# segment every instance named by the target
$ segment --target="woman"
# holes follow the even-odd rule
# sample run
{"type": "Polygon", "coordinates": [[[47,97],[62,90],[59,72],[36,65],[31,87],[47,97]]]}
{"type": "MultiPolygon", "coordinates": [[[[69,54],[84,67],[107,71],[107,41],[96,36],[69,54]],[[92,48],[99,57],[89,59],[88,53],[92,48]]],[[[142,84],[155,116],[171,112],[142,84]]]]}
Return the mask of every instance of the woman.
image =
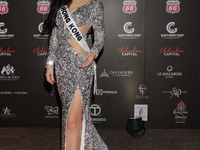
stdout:
{"type": "Polygon", "coordinates": [[[50,12],[48,18],[45,22],[44,27],[48,30],[51,35],[50,39],[49,52],[46,65],[46,79],[50,84],[54,84],[55,81],[53,73],[53,68],[55,63],[56,79],[57,85],[59,93],[62,103],[62,150],[79,150],[77,149],[86,150],[107,150],[108,148],[102,140],[92,123],[90,113],[90,99],[91,87],[94,75],[94,60],[98,55],[105,43],[104,13],[103,6],[101,0],[54,0],[52,3],[50,12]],[[94,42],[93,46],[91,50],[85,58],[89,61],[81,68],[75,67],[75,60],[76,54],[85,51],[73,37],[66,25],[62,17],[60,9],[67,5],[69,12],[74,20],[83,36],[86,41],[86,35],[91,26],[93,27],[94,31],[94,42]]]}

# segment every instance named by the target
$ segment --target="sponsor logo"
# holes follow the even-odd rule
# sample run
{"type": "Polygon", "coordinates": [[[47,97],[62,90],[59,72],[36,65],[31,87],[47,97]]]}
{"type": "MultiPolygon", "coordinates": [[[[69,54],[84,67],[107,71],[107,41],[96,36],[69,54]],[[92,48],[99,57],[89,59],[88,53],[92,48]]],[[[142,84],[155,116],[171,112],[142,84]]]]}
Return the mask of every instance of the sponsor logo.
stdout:
{"type": "Polygon", "coordinates": [[[179,39],[183,37],[185,35],[183,34],[175,34],[178,30],[178,28],[174,28],[173,26],[175,26],[175,22],[169,22],[166,27],[166,29],[168,33],[169,34],[161,34],[161,37],[165,39],[179,39]]]}
{"type": "Polygon", "coordinates": [[[28,92],[22,91],[0,91],[0,95],[28,95],[28,92]]]}
{"type": "Polygon", "coordinates": [[[42,48],[38,47],[33,49],[33,53],[38,55],[39,56],[46,56],[48,53],[48,51],[43,49],[45,48],[44,47],[40,47],[42,48]]]}
{"type": "Polygon", "coordinates": [[[93,106],[92,104],[90,108],[91,110],[91,115],[94,116],[98,116],[101,112],[101,107],[99,105],[95,104],[93,104],[93,106]]]}
{"type": "Polygon", "coordinates": [[[131,28],[132,24],[132,22],[126,22],[123,27],[123,28],[126,33],[127,34],[118,34],[118,37],[124,39],[136,39],[142,36],[140,35],[142,34],[133,34],[135,30],[135,28],[131,28]]]}
{"type": "Polygon", "coordinates": [[[168,66],[167,68],[167,72],[159,72],[158,71],[157,76],[164,76],[166,78],[172,78],[182,76],[182,72],[173,72],[173,67],[172,66],[168,66]]]}
{"type": "Polygon", "coordinates": [[[2,71],[1,69],[0,82],[1,80],[10,81],[16,81],[20,79],[20,77],[15,75],[14,72],[16,71],[13,66],[12,67],[9,63],[7,66],[3,66],[2,71]]]}
{"type": "Polygon", "coordinates": [[[137,11],[137,7],[136,4],[137,4],[136,0],[124,0],[123,5],[123,12],[125,13],[132,14],[130,13],[135,13],[137,11]]]}
{"type": "Polygon", "coordinates": [[[163,93],[170,94],[171,94],[171,95],[169,99],[170,99],[174,97],[175,97],[179,98],[182,93],[184,94],[188,94],[188,91],[182,91],[181,89],[177,89],[175,86],[171,91],[163,91],[163,93]]]}
{"type": "Polygon", "coordinates": [[[59,108],[57,105],[56,107],[50,106],[45,106],[44,108],[47,112],[47,116],[44,117],[47,118],[59,118],[58,113],[59,115],[59,108]]]}
{"type": "Polygon", "coordinates": [[[134,116],[137,117],[142,117],[143,122],[144,121],[148,121],[148,105],[144,104],[135,104],[134,107],[134,116]]]}
{"type": "Polygon", "coordinates": [[[179,49],[179,47],[177,47],[174,51],[170,46],[169,48],[165,47],[166,48],[161,48],[159,52],[159,53],[164,55],[165,56],[180,56],[180,53],[183,53],[184,51],[179,49]]]}
{"type": "Polygon", "coordinates": [[[7,107],[2,109],[3,113],[0,113],[0,117],[3,119],[14,119],[18,116],[17,115],[16,113],[11,113],[11,109],[10,109],[6,106],[7,107]]]}
{"type": "Polygon", "coordinates": [[[38,26],[38,31],[41,33],[37,34],[33,34],[33,37],[37,39],[48,39],[49,35],[41,32],[43,32],[43,26],[44,22],[41,22],[38,26]]]}
{"type": "Polygon", "coordinates": [[[186,111],[186,106],[184,102],[180,101],[181,102],[177,104],[177,108],[174,109],[173,113],[175,116],[175,122],[178,123],[185,123],[187,118],[186,114],[188,114],[188,111],[186,111]]]}
{"type": "Polygon", "coordinates": [[[137,50],[136,46],[133,50],[129,50],[129,47],[126,48],[122,47],[123,48],[119,48],[117,51],[117,53],[121,54],[121,56],[138,56],[138,52],[139,53],[143,52],[141,50],[137,50]]]}
{"type": "MultiPolygon", "coordinates": [[[[110,70],[110,75],[115,76],[121,76],[119,77],[123,76],[127,76],[125,77],[130,76],[134,74],[133,71],[116,71],[110,70]]],[[[105,70],[104,68],[104,70],[100,75],[100,77],[109,77],[109,75],[105,70]]]]}
{"type": "Polygon", "coordinates": [[[47,0],[48,1],[40,0],[37,2],[37,12],[44,15],[45,14],[49,13],[50,9],[50,2],[47,0]]]}
{"type": "Polygon", "coordinates": [[[100,75],[100,77],[109,77],[109,75],[105,70],[104,68],[104,70],[100,75]]]}
{"type": "Polygon", "coordinates": [[[125,77],[130,76],[134,74],[133,71],[112,71],[111,69],[110,74],[110,75],[115,76],[127,76],[125,77]]]}
{"type": "Polygon", "coordinates": [[[178,13],[180,10],[180,1],[178,0],[169,0],[165,3],[167,4],[166,9],[167,13],[172,13],[170,14],[178,13]]]}
{"type": "Polygon", "coordinates": [[[5,24],[4,22],[0,22],[0,39],[10,39],[14,37],[14,34],[6,34],[8,30],[7,28],[4,28],[5,24]]]}
{"type": "Polygon", "coordinates": [[[10,47],[8,47],[5,51],[2,46],[1,48],[0,46],[0,56],[12,56],[12,53],[16,52],[13,50],[12,51],[10,47]]]}
{"type": "Polygon", "coordinates": [[[101,96],[105,94],[110,94],[111,95],[119,93],[116,91],[106,91],[102,89],[97,89],[96,91],[96,95],[100,95],[101,96]]]}
{"type": "Polygon", "coordinates": [[[96,104],[94,104],[90,106],[91,113],[92,117],[92,122],[94,123],[105,122],[106,120],[106,118],[103,118],[101,114],[101,107],[98,105],[96,104]]]}
{"type": "Polygon", "coordinates": [[[142,86],[141,84],[138,88],[140,92],[140,95],[138,95],[137,94],[136,99],[144,98],[142,99],[149,99],[149,96],[145,95],[145,90],[146,92],[147,88],[146,86],[142,84],[142,86]]]}
{"type": "Polygon", "coordinates": [[[0,1],[0,13],[1,15],[6,14],[9,12],[8,4],[10,4],[6,1],[0,1]]]}

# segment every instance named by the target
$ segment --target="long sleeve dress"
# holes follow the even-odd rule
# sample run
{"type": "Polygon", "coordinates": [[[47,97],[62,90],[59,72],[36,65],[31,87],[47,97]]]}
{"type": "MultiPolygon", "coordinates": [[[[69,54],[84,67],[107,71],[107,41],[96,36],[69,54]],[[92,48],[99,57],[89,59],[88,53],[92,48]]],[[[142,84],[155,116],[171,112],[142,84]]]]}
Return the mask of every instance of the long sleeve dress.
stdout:
{"type": "MultiPolygon", "coordinates": [[[[81,95],[83,107],[82,126],[81,142],[80,149],[89,150],[107,150],[107,147],[101,138],[93,124],[92,125],[90,106],[90,99],[91,87],[94,75],[94,63],[90,66],[86,68],[82,69],[75,66],[75,54],[77,53],[74,49],[69,43],[68,39],[74,39],[70,32],[65,26],[63,19],[59,10],[56,17],[56,27],[53,28],[51,37],[50,38],[49,52],[46,64],[46,67],[54,67],[55,64],[56,79],[58,90],[62,103],[62,122],[61,145],[61,149],[65,150],[66,146],[67,119],[71,104],[75,94],[77,88],[79,88],[81,95]]],[[[90,0],[88,3],[76,9],[71,15],[75,22],[78,27],[82,27],[81,31],[82,30],[88,30],[92,25],[94,32],[94,42],[93,46],[91,50],[95,52],[97,57],[100,51],[103,47],[105,43],[104,11],[103,6],[101,0],[90,0]]],[[[86,35],[83,35],[85,39],[86,41],[86,35]]]]}

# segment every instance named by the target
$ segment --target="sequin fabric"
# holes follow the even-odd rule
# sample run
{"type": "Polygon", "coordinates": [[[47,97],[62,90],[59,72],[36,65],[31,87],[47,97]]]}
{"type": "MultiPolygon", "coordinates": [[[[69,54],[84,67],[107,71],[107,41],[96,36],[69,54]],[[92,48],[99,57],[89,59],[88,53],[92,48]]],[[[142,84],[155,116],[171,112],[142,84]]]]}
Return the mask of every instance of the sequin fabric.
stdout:
{"type": "MultiPolygon", "coordinates": [[[[68,29],[66,29],[60,11],[58,11],[56,18],[56,24],[57,26],[53,28],[52,34],[50,38],[49,52],[47,60],[46,67],[55,67],[56,76],[56,80],[59,93],[62,103],[62,118],[61,149],[65,150],[66,138],[66,129],[68,114],[74,96],[78,87],[80,91],[82,99],[83,109],[83,114],[85,117],[85,129],[84,146],[84,150],[106,150],[108,149],[98,133],[94,125],[92,124],[90,106],[90,99],[91,87],[94,75],[94,68],[93,64],[87,68],[81,69],[76,67],[74,63],[75,59],[75,54],[77,53],[67,40],[69,39],[73,39],[72,35],[70,34],[68,29]]],[[[100,51],[103,47],[105,43],[105,37],[104,16],[103,3],[99,0],[92,0],[75,10],[71,15],[79,28],[87,24],[93,27],[94,31],[94,42],[93,46],[91,50],[95,52],[97,57],[100,51]]],[[[86,38],[85,34],[84,36],[85,40],[86,38]]]]}

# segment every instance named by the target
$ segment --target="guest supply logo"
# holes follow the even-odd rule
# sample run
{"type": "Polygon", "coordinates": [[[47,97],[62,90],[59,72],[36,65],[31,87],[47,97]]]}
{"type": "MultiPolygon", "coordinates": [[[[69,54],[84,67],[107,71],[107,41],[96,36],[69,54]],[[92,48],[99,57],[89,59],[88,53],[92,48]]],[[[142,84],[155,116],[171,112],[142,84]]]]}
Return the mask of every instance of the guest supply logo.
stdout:
{"type": "Polygon", "coordinates": [[[43,0],[39,0],[37,3],[37,12],[44,15],[45,14],[49,13],[50,9],[50,2],[47,0],[48,1],[43,0]]]}
{"type": "Polygon", "coordinates": [[[144,121],[148,121],[148,105],[144,104],[135,104],[134,107],[134,116],[137,117],[142,117],[143,122],[144,121]]]}
{"type": "Polygon", "coordinates": [[[7,66],[3,66],[2,71],[1,69],[0,81],[4,80],[5,81],[15,81],[20,80],[20,77],[15,75],[14,72],[16,71],[13,66],[12,67],[9,63],[7,66]]]}
{"type": "Polygon", "coordinates": [[[0,117],[3,119],[13,119],[17,118],[17,114],[15,113],[11,113],[11,109],[10,109],[6,106],[7,107],[2,109],[3,113],[0,113],[0,117]]]}
{"type": "Polygon", "coordinates": [[[0,47],[0,56],[12,56],[12,53],[16,52],[13,50],[12,51],[10,47],[6,48],[8,49],[3,49],[3,47],[0,47]]]}
{"type": "Polygon", "coordinates": [[[91,105],[90,107],[92,118],[92,122],[94,123],[105,122],[106,120],[106,118],[103,118],[101,114],[101,107],[99,105],[95,104],[91,105]]]}
{"type": "Polygon", "coordinates": [[[174,34],[177,33],[178,29],[179,28],[174,28],[175,24],[175,22],[169,22],[166,27],[166,29],[169,34],[161,34],[161,37],[165,39],[179,39],[183,37],[185,35],[183,34],[174,34]]]}
{"type": "Polygon", "coordinates": [[[14,34],[6,34],[8,30],[7,28],[4,28],[5,24],[4,22],[0,22],[0,39],[10,39],[14,37],[14,34]]]}
{"type": "Polygon", "coordinates": [[[172,13],[170,14],[178,13],[180,10],[180,1],[178,0],[169,0],[165,3],[167,4],[166,9],[167,13],[172,13]]]}
{"type": "Polygon", "coordinates": [[[117,91],[106,91],[102,89],[97,89],[96,91],[96,95],[100,95],[101,96],[105,94],[114,95],[118,93],[117,91]]]}
{"type": "Polygon", "coordinates": [[[188,114],[188,111],[186,111],[186,106],[184,102],[183,101],[179,101],[181,102],[177,104],[177,108],[174,109],[173,113],[175,116],[175,122],[178,123],[185,123],[187,118],[186,114],[188,114]]]}
{"type": "Polygon", "coordinates": [[[188,94],[188,91],[182,91],[182,90],[175,87],[170,91],[163,91],[162,93],[166,94],[170,94],[172,95],[168,98],[171,99],[174,97],[176,97],[178,98],[182,95],[180,94],[188,94]]]}
{"type": "Polygon", "coordinates": [[[0,1],[0,13],[1,15],[6,14],[9,12],[8,4],[10,4],[6,1],[0,1]]]}
{"type": "MultiPolygon", "coordinates": [[[[125,76],[123,77],[129,77],[134,74],[133,71],[116,71],[110,70],[110,72],[109,72],[111,76],[121,77],[125,76]]],[[[100,75],[100,77],[109,77],[109,75],[105,70],[104,68],[104,70],[100,75]]]]}
{"type": "Polygon", "coordinates": [[[45,106],[44,108],[47,112],[47,116],[44,117],[47,118],[60,118],[58,116],[59,112],[59,108],[57,105],[56,107],[50,106],[45,106]]]}
{"type": "Polygon", "coordinates": [[[125,13],[132,14],[130,13],[135,13],[137,11],[137,7],[136,4],[137,4],[136,0],[124,0],[123,5],[123,12],[125,13]]]}
{"type": "Polygon", "coordinates": [[[159,72],[158,71],[157,76],[162,77],[164,76],[166,78],[171,78],[178,77],[182,76],[182,72],[173,72],[173,67],[172,66],[168,66],[167,68],[167,72],[159,72]]]}
{"type": "Polygon", "coordinates": [[[38,31],[41,33],[37,34],[33,34],[33,37],[37,39],[48,39],[49,35],[41,32],[43,32],[43,26],[44,22],[41,22],[38,26],[38,31]]]}
{"type": "Polygon", "coordinates": [[[127,34],[118,34],[118,37],[124,39],[136,39],[142,36],[140,35],[142,34],[132,34],[135,32],[135,28],[132,28],[132,22],[126,22],[123,27],[123,28],[126,33],[127,34]]]}
{"type": "Polygon", "coordinates": [[[179,47],[175,48],[177,49],[172,49],[171,47],[167,48],[169,47],[163,47],[165,48],[161,48],[159,52],[159,53],[164,55],[165,56],[180,56],[181,53],[185,53],[184,52],[182,49],[181,51],[179,47]]]}
{"type": "Polygon", "coordinates": [[[137,50],[137,47],[132,48],[134,49],[129,49],[129,47],[124,48],[126,47],[121,47],[123,48],[119,48],[117,51],[118,54],[121,54],[121,56],[138,56],[138,52],[139,53],[143,52],[141,50],[137,50]]]}
{"type": "Polygon", "coordinates": [[[43,48],[45,47],[38,47],[33,49],[33,53],[38,55],[39,56],[46,56],[48,53],[48,51],[43,48]]]}
{"type": "Polygon", "coordinates": [[[146,92],[147,88],[144,84],[141,84],[138,88],[140,92],[140,95],[138,95],[137,94],[136,99],[142,99],[140,98],[145,99],[149,99],[149,96],[145,95],[145,90],[146,92]]]}

